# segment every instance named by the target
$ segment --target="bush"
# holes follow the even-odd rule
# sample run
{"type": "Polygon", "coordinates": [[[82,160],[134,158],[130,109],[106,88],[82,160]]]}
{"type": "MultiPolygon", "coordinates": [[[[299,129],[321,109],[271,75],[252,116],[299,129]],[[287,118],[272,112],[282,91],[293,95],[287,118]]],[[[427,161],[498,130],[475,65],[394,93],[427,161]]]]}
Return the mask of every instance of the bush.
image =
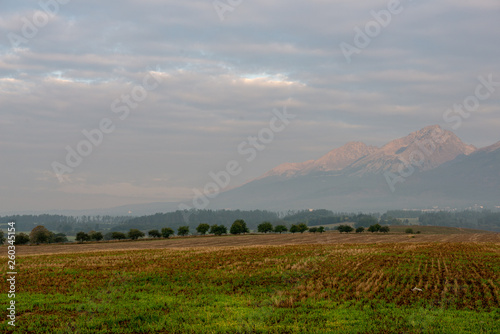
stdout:
{"type": "Polygon", "coordinates": [[[144,237],[145,235],[143,232],[137,229],[130,229],[128,233],[128,235],[129,239],[136,240],[139,238],[144,237]]]}
{"type": "Polygon", "coordinates": [[[360,227],[356,228],[355,232],[357,233],[361,233],[364,232],[365,228],[363,227],[360,227]]]}
{"type": "Polygon", "coordinates": [[[162,237],[167,238],[169,238],[170,235],[174,235],[174,231],[170,228],[163,228],[162,227],[161,232],[162,237]]]}
{"type": "Polygon", "coordinates": [[[180,236],[185,236],[189,234],[189,226],[180,226],[178,229],[178,233],[176,233],[180,236]]]}
{"type": "Polygon", "coordinates": [[[407,228],[405,231],[405,233],[412,234],[414,233],[413,229],[411,228],[407,228]]]}
{"type": "Polygon", "coordinates": [[[20,245],[27,244],[30,240],[29,236],[27,234],[23,233],[18,233],[20,234],[15,235],[15,243],[16,245],[20,245]]]}
{"type": "Polygon", "coordinates": [[[148,230],[148,235],[151,237],[155,238],[159,238],[163,235],[157,230],[150,230],[149,232],[148,230]]]}

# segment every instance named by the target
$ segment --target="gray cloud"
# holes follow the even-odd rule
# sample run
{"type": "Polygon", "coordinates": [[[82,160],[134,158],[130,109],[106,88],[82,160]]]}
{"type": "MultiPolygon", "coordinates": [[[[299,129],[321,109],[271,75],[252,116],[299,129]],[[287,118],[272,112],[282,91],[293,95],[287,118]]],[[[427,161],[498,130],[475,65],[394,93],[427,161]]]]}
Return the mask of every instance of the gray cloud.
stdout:
{"type": "MultiPolygon", "coordinates": [[[[223,169],[227,161],[242,158],[237,151],[238,144],[267,125],[274,109],[286,107],[298,117],[234,180],[231,187],[255,177],[281,163],[314,159],[348,141],[358,140],[377,145],[430,124],[443,124],[442,116],[445,110],[474,92],[478,76],[492,74],[500,82],[498,67],[500,4],[496,0],[466,1],[400,1],[404,9],[348,64],[339,47],[340,43],[353,43],[355,26],[362,27],[373,18],[369,11],[386,9],[388,1],[245,1],[221,22],[210,1],[68,1],[34,37],[13,48],[8,33],[22,34],[23,23],[41,11],[38,1],[2,2],[0,24],[0,139],[1,164],[0,211],[38,209],[87,208],[153,201],[176,201],[190,196],[191,188],[204,186],[209,172],[223,169]],[[59,183],[52,171],[51,162],[64,160],[67,145],[74,147],[84,138],[81,131],[96,128],[102,118],[110,118],[117,127],[68,178],[68,183],[59,183]],[[122,121],[111,107],[112,103],[141,83],[148,71],[154,71],[163,82],[122,121]]],[[[499,90],[455,131],[467,142],[481,147],[498,141],[499,90]]]]}

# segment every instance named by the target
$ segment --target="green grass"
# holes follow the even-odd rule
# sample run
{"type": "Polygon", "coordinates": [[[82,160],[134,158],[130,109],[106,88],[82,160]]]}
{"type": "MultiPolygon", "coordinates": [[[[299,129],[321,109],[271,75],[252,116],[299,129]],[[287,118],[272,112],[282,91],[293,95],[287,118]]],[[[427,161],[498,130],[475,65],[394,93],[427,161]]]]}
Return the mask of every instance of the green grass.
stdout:
{"type": "MultiPolygon", "coordinates": [[[[306,245],[174,250],[144,250],[29,256],[20,258],[18,266],[17,325],[15,331],[4,322],[0,326],[1,333],[337,333],[500,333],[500,311],[498,307],[499,248],[497,244],[429,244],[339,245],[306,245]],[[409,290],[417,285],[425,289],[421,294],[409,290]]],[[[6,320],[5,307],[1,307],[0,316],[6,320]]],[[[7,304],[6,295],[2,293],[2,306],[7,304]]]]}

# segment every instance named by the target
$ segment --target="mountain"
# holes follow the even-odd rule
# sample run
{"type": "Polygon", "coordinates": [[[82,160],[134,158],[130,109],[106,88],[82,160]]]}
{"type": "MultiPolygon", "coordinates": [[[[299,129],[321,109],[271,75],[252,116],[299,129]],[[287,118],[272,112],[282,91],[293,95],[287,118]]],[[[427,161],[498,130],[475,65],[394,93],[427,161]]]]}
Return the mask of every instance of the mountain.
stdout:
{"type": "Polygon", "coordinates": [[[393,140],[381,147],[369,146],[360,142],[351,142],[339,148],[334,149],[318,159],[304,162],[282,164],[244,185],[224,192],[210,202],[210,206],[216,208],[263,209],[278,210],[312,208],[323,208],[342,211],[355,210],[369,210],[378,211],[403,208],[426,208],[436,206],[466,207],[477,203],[492,206],[500,206],[500,142],[485,148],[478,149],[461,141],[453,132],[443,129],[436,124],[411,133],[407,136],[393,140]]]}

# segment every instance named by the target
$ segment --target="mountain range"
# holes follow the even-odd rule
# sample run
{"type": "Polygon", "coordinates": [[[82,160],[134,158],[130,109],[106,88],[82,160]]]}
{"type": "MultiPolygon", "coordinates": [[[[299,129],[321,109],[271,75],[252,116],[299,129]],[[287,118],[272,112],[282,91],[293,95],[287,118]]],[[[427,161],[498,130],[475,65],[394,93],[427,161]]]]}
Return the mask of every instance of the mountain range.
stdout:
{"type": "Polygon", "coordinates": [[[393,140],[381,147],[370,146],[360,142],[350,142],[339,148],[335,148],[318,159],[294,163],[284,163],[272,169],[263,175],[241,186],[222,193],[210,203],[212,208],[255,209],[284,210],[288,209],[321,208],[344,211],[357,210],[367,210],[380,211],[405,208],[456,207],[463,208],[477,204],[493,208],[500,206],[500,142],[480,149],[465,143],[452,132],[444,129],[437,125],[432,125],[412,133],[405,137],[393,140]]]}

